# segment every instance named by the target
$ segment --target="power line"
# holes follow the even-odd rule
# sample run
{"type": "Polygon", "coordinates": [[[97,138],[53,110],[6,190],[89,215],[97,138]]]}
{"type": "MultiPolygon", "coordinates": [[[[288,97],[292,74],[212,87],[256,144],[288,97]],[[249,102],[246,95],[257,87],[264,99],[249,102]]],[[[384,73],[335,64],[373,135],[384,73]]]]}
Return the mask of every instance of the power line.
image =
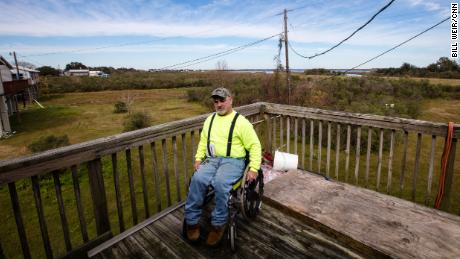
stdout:
{"type": "Polygon", "coordinates": [[[217,58],[231,54],[244,49],[255,45],[280,35],[282,33],[278,33],[273,35],[260,40],[259,40],[249,43],[230,49],[220,52],[209,55],[202,57],[186,61],[178,63],[161,68],[159,69],[161,70],[170,69],[176,67],[187,67],[201,63],[217,58]]]}
{"type": "MultiPolygon", "coordinates": [[[[216,28],[200,31],[196,33],[181,35],[165,37],[160,38],[151,40],[134,42],[121,43],[121,44],[108,45],[99,47],[84,48],[64,51],[60,51],[43,53],[27,55],[23,56],[24,57],[33,57],[53,55],[82,52],[87,51],[106,49],[111,48],[128,46],[137,45],[141,45],[150,43],[155,42],[162,41],[174,38],[181,37],[187,37],[194,36],[213,31],[219,30],[222,28],[218,27],[220,28],[216,28]]],[[[277,14],[273,14],[275,15],[268,15],[261,18],[255,20],[253,23],[273,17],[277,16],[277,14]]]]}
{"type": "Polygon", "coordinates": [[[319,56],[323,55],[329,52],[339,46],[352,37],[359,31],[363,29],[365,27],[372,21],[374,20],[377,15],[378,15],[390,6],[395,0],[392,0],[383,7],[376,13],[364,24],[357,29],[351,34],[347,37],[335,45],[328,49],[320,53],[310,56],[305,56],[300,54],[296,51],[294,50],[292,46],[290,46],[293,51],[298,55],[303,58],[312,59],[319,56]]]}
{"type": "Polygon", "coordinates": [[[446,18],[434,25],[417,34],[410,38],[391,48],[368,60],[354,67],[343,72],[344,73],[346,73],[357,68],[374,60],[395,49],[414,39],[427,32],[431,30],[450,19],[450,17],[448,17],[446,18]]]}

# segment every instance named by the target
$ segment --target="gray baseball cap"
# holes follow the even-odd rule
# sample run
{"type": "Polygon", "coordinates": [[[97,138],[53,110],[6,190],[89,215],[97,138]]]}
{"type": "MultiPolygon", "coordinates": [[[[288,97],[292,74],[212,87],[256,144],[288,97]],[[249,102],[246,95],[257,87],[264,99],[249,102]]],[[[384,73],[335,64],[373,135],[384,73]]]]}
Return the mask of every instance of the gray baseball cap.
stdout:
{"type": "Polygon", "coordinates": [[[225,98],[231,96],[232,96],[230,91],[228,89],[221,87],[219,88],[217,88],[212,91],[211,97],[218,97],[225,98]]]}

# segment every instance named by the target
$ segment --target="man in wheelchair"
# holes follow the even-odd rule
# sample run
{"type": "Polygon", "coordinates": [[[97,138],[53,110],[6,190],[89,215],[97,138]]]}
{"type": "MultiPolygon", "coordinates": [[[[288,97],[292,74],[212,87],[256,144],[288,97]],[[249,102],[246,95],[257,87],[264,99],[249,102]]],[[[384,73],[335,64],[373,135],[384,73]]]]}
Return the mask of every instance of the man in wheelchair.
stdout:
{"type": "Polygon", "coordinates": [[[194,166],[196,171],[192,177],[185,206],[185,230],[186,238],[193,242],[198,240],[200,236],[200,227],[199,222],[202,212],[202,208],[208,188],[211,184],[215,194],[215,206],[211,215],[211,222],[212,228],[207,237],[206,244],[213,247],[219,243],[224,233],[229,216],[228,200],[234,183],[241,178],[245,170],[247,151],[249,158],[249,169],[246,174],[247,181],[254,181],[260,168],[261,156],[261,144],[251,123],[243,116],[233,110],[232,106],[233,96],[227,88],[216,88],[212,93],[214,104],[215,112],[205,120],[196,155],[194,166]]]}

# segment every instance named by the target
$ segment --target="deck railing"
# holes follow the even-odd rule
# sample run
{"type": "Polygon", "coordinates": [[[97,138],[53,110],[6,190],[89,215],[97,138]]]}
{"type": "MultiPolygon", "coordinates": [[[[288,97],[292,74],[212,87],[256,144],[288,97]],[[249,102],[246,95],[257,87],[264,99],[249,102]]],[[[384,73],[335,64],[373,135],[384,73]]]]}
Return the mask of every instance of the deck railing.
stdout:
{"type": "MultiPolygon", "coordinates": [[[[3,227],[0,231],[0,256],[18,256],[20,250],[25,258],[66,256],[81,258],[90,249],[116,234],[185,199],[188,180],[192,172],[192,164],[203,122],[207,115],[192,118],[168,123],[49,151],[27,157],[0,162],[0,202],[5,203],[10,199],[11,210],[1,212],[0,216],[6,220],[14,218],[16,226],[3,227]],[[36,210],[36,217],[29,214],[24,221],[25,210],[36,210]],[[53,217],[51,211],[57,211],[59,216],[53,217]],[[55,194],[47,193],[50,185],[55,194]]],[[[393,194],[392,186],[397,183],[400,196],[417,201],[420,183],[419,176],[421,172],[426,173],[425,204],[431,205],[433,190],[440,161],[438,152],[442,145],[436,145],[436,140],[446,136],[447,128],[444,124],[379,116],[330,111],[266,103],[255,103],[237,109],[254,123],[266,150],[278,149],[299,155],[300,168],[322,174],[327,177],[380,190],[384,168],[387,173],[386,182],[386,192],[393,194]],[[404,183],[409,174],[408,161],[413,161],[411,197],[404,197],[404,183]],[[422,158],[422,135],[428,135],[431,139],[427,163],[422,158]],[[377,131],[379,139],[378,147],[372,137],[377,131]],[[400,181],[392,181],[396,170],[400,181]],[[415,154],[411,145],[415,133],[415,154]],[[361,139],[367,135],[367,146],[361,139]],[[396,160],[399,165],[398,170],[394,166],[396,160]],[[353,149],[355,158],[350,161],[353,149]],[[335,147],[335,157],[331,154],[335,147]],[[403,145],[397,145],[400,139],[403,145]]],[[[457,139],[460,135],[460,130],[456,124],[453,144],[449,160],[443,208],[449,211],[460,206],[459,197],[452,197],[453,190],[458,195],[460,188],[453,189],[454,174],[460,174],[458,168],[454,167],[457,139]]]]}

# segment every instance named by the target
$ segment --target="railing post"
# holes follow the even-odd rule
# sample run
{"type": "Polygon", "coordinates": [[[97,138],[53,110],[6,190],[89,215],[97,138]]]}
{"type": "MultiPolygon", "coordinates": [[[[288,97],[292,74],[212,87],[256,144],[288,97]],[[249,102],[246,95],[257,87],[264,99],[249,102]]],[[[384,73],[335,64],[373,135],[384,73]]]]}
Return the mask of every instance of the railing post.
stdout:
{"type": "Polygon", "coordinates": [[[447,166],[445,182],[445,189],[444,196],[441,202],[441,208],[444,212],[445,211],[449,210],[450,206],[451,198],[450,196],[454,170],[455,157],[456,153],[456,148],[457,140],[458,139],[454,138],[452,140],[452,144],[448,159],[447,166]]]}
{"type": "Polygon", "coordinates": [[[265,151],[272,152],[272,137],[271,135],[272,129],[270,117],[269,115],[265,113],[266,108],[264,107],[266,106],[262,106],[260,112],[261,117],[263,117],[265,121],[266,125],[265,132],[265,137],[264,135],[265,140],[264,143],[264,147],[265,151]]]}
{"type": "Polygon", "coordinates": [[[101,158],[96,159],[88,162],[87,166],[88,168],[88,172],[90,188],[92,198],[94,215],[95,216],[96,224],[97,235],[99,236],[109,231],[110,231],[110,224],[108,214],[107,202],[102,170],[101,158]]]}

